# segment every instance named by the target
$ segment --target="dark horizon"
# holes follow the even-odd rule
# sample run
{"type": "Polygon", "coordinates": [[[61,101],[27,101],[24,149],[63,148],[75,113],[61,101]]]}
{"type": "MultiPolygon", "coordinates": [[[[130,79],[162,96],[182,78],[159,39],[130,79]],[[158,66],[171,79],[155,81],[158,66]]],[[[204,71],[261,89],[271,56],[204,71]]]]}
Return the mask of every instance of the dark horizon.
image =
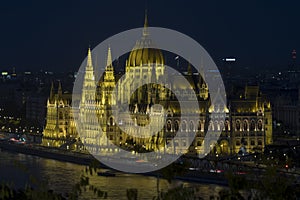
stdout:
{"type": "Polygon", "coordinates": [[[243,2],[236,1],[222,2],[213,1],[205,2],[153,1],[146,3],[139,1],[109,1],[105,2],[95,1],[52,1],[42,2],[31,0],[33,1],[12,1],[2,3],[0,18],[2,33],[0,51],[2,58],[0,64],[0,70],[8,70],[15,66],[17,71],[45,69],[52,71],[76,71],[85,57],[89,44],[93,48],[111,35],[133,28],[142,27],[144,19],[144,11],[147,6],[150,26],[170,28],[181,32],[193,38],[205,48],[220,68],[221,58],[232,56],[237,58],[238,66],[256,69],[269,69],[286,67],[292,62],[291,53],[293,49],[300,49],[300,29],[297,23],[300,18],[300,13],[296,10],[300,5],[298,1],[289,0],[288,2],[274,1],[267,3],[259,1],[243,2]]]}

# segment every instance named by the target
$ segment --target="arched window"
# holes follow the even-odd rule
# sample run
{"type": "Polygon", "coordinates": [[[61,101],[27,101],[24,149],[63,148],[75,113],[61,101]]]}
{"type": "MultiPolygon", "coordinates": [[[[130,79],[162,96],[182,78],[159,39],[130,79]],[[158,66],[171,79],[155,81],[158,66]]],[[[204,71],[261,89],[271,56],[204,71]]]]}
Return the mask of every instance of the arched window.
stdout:
{"type": "Polygon", "coordinates": [[[251,120],[250,127],[250,131],[254,131],[255,129],[255,121],[253,120],[251,120]]]}
{"type": "Polygon", "coordinates": [[[219,132],[220,128],[218,121],[215,121],[215,125],[214,130],[218,130],[219,132]]]}
{"type": "Polygon", "coordinates": [[[167,131],[171,131],[171,121],[169,119],[167,122],[167,127],[166,125],[167,131]]]}
{"type": "Polygon", "coordinates": [[[59,119],[63,119],[63,112],[59,112],[59,119]]]}
{"type": "Polygon", "coordinates": [[[174,124],[174,128],[176,132],[177,131],[179,130],[179,124],[177,120],[176,120],[174,124]]]}
{"type": "Polygon", "coordinates": [[[260,130],[261,132],[262,128],[262,120],[259,120],[258,123],[258,130],[260,130]]]}
{"type": "Polygon", "coordinates": [[[243,125],[243,130],[246,131],[248,130],[248,121],[246,120],[244,120],[243,125]]]}
{"type": "Polygon", "coordinates": [[[111,116],[109,120],[109,125],[113,125],[114,124],[113,119],[111,116]]]}
{"type": "Polygon", "coordinates": [[[190,121],[190,131],[194,131],[194,125],[193,121],[190,121]]]}
{"type": "Polygon", "coordinates": [[[239,132],[240,128],[240,121],[238,119],[236,122],[236,128],[239,132]]]}
{"type": "Polygon", "coordinates": [[[183,131],[187,131],[187,126],[186,121],[182,121],[182,125],[181,130],[183,131]]]}
{"type": "Polygon", "coordinates": [[[225,122],[225,131],[229,131],[229,121],[227,119],[225,122]]]}

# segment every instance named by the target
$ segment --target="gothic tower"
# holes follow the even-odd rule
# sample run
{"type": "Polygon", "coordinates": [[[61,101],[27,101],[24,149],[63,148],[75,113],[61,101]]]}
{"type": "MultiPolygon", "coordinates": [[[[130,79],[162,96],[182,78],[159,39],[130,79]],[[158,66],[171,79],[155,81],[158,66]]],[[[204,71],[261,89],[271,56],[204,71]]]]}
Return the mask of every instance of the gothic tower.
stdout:
{"type": "Polygon", "coordinates": [[[58,147],[64,144],[73,139],[77,136],[76,132],[76,128],[74,123],[70,105],[70,97],[62,93],[62,86],[59,80],[57,91],[57,93],[54,92],[54,85],[52,81],[49,98],[47,102],[47,114],[46,118],[47,122],[43,134],[43,144],[46,146],[53,146],[58,147]]]}
{"type": "Polygon", "coordinates": [[[105,72],[98,85],[98,93],[99,97],[97,97],[99,100],[100,111],[98,115],[99,121],[101,125],[102,130],[108,139],[114,141],[115,143],[119,143],[118,131],[118,126],[115,125],[115,122],[113,116],[113,109],[116,109],[115,104],[116,106],[115,81],[114,68],[112,63],[112,59],[111,48],[109,47],[108,49],[107,56],[105,72]]]}
{"type": "Polygon", "coordinates": [[[82,93],[79,110],[80,118],[81,139],[86,148],[91,151],[95,151],[95,145],[98,144],[98,133],[99,128],[97,119],[96,110],[96,85],[94,75],[94,71],[92,61],[92,56],[90,48],[88,50],[87,63],[85,69],[84,79],[83,82],[82,93]]]}

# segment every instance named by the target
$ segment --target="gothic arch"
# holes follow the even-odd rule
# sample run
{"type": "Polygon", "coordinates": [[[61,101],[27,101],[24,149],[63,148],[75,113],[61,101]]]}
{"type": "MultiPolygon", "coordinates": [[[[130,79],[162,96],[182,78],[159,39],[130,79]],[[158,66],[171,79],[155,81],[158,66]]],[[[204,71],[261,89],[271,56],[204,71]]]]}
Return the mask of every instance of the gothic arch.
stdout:
{"type": "Polygon", "coordinates": [[[222,121],[219,122],[220,130],[224,131],[222,130],[225,130],[224,123],[223,121],[222,121]]]}
{"type": "Polygon", "coordinates": [[[183,120],[181,124],[181,131],[188,131],[187,122],[186,120],[183,120]]]}
{"type": "Polygon", "coordinates": [[[239,119],[237,121],[236,119],[235,126],[235,127],[237,131],[240,131],[241,126],[240,128],[241,124],[241,123],[239,119]]]}
{"type": "Polygon", "coordinates": [[[172,129],[172,125],[171,120],[168,120],[166,126],[166,130],[170,132],[172,129]]]}
{"type": "Polygon", "coordinates": [[[194,132],[195,130],[195,126],[193,121],[191,119],[189,128],[191,132],[194,132]]]}
{"type": "Polygon", "coordinates": [[[249,124],[247,119],[244,119],[243,122],[243,131],[248,131],[249,129],[249,124]]]}
{"type": "Polygon", "coordinates": [[[219,131],[220,130],[220,126],[218,121],[215,121],[214,126],[215,126],[214,129],[215,131],[219,131]]]}
{"type": "Polygon", "coordinates": [[[175,132],[179,130],[179,121],[177,120],[175,120],[174,124],[174,128],[175,132]]]}
{"type": "Polygon", "coordinates": [[[62,120],[63,118],[63,112],[61,110],[59,113],[59,119],[62,120]]]}
{"type": "Polygon", "coordinates": [[[259,131],[263,130],[263,126],[262,119],[259,119],[258,122],[258,129],[259,131]]]}
{"type": "Polygon", "coordinates": [[[256,127],[255,121],[253,118],[250,123],[250,131],[255,131],[256,127]]]}
{"type": "Polygon", "coordinates": [[[229,120],[225,120],[225,126],[224,124],[225,131],[230,131],[230,125],[229,120]]]}
{"type": "Polygon", "coordinates": [[[197,130],[200,131],[201,131],[201,121],[199,119],[198,121],[197,125],[198,123],[197,130]]]}
{"type": "Polygon", "coordinates": [[[110,116],[108,120],[108,125],[110,125],[110,126],[114,125],[114,120],[112,116],[110,116]]]}

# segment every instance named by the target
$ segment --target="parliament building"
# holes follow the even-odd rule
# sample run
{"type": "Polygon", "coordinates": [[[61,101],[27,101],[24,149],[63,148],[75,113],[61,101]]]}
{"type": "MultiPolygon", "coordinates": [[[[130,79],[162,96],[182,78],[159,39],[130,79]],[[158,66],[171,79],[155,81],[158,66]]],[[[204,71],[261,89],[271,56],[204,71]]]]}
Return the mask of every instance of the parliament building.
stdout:
{"type": "Polygon", "coordinates": [[[238,153],[263,151],[265,145],[272,144],[272,112],[269,100],[260,91],[259,86],[252,86],[246,85],[242,93],[231,95],[224,106],[215,105],[210,99],[209,89],[206,83],[199,73],[194,73],[191,65],[187,65],[185,71],[181,74],[175,74],[168,81],[169,89],[159,84],[144,84],[136,90],[131,91],[135,78],[143,82],[144,78],[157,82],[165,72],[165,59],[162,51],[158,49],[148,48],[151,41],[147,28],[148,22],[146,16],[143,33],[140,40],[138,40],[126,60],[123,79],[120,79],[120,75],[115,72],[111,55],[114,49],[108,48],[106,66],[104,74],[99,81],[95,81],[95,75],[91,50],[88,51],[80,102],[77,108],[72,107],[70,95],[63,94],[60,83],[56,94],[52,86],[47,105],[46,125],[43,134],[43,145],[78,149],[79,146],[90,151],[113,153],[118,150],[111,145],[108,141],[126,150],[133,150],[137,152],[162,151],[166,153],[187,153],[193,155],[204,153],[202,147],[209,148],[212,154],[225,155],[238,153]],[[199,110],[191,110],[189,116],[181,116],[180,107],[178,101],[179,97],[187,102],[192,98],[183,79],[186,79],[195,92],[199,106],[199,110]],[[123,123],[133,127],[146,127],[150,119],[164,127],[155,134],[148,137],[146,132],[139,133],[142,137],[132,136],[132,131],[137,131],[137,129],[123,131],[120,127],[123,123]],[[128,102],[129,106],[130,118],[119,116],[117,120],[114,115],[117,105],[128,102]],[[210,118],[210,113],[219,111],[226,114],[225,121],[217,118],[210,118]],[[213,134],[222,132],[219,138],[204,141],[205,134],[213,134]],[[187,136],[179,139],[175,138],[177,131],[186,132],[187,136]],[[76,126],[75,113],[81,126],[76,126]],[[193,140],[187,135],[191,133],[195,134],[193,140]],[[169,144],[170,148],[166,149],[165,144],[169,144]],[[164,115],[166,118],[155,117],[164,115]],[[99,134],[101,128],[103,134],[99,134]],[[92,117],[94,112],[96,117],[92,117]],[[157,107],[156,104],[162,105],[157,107]]]}

